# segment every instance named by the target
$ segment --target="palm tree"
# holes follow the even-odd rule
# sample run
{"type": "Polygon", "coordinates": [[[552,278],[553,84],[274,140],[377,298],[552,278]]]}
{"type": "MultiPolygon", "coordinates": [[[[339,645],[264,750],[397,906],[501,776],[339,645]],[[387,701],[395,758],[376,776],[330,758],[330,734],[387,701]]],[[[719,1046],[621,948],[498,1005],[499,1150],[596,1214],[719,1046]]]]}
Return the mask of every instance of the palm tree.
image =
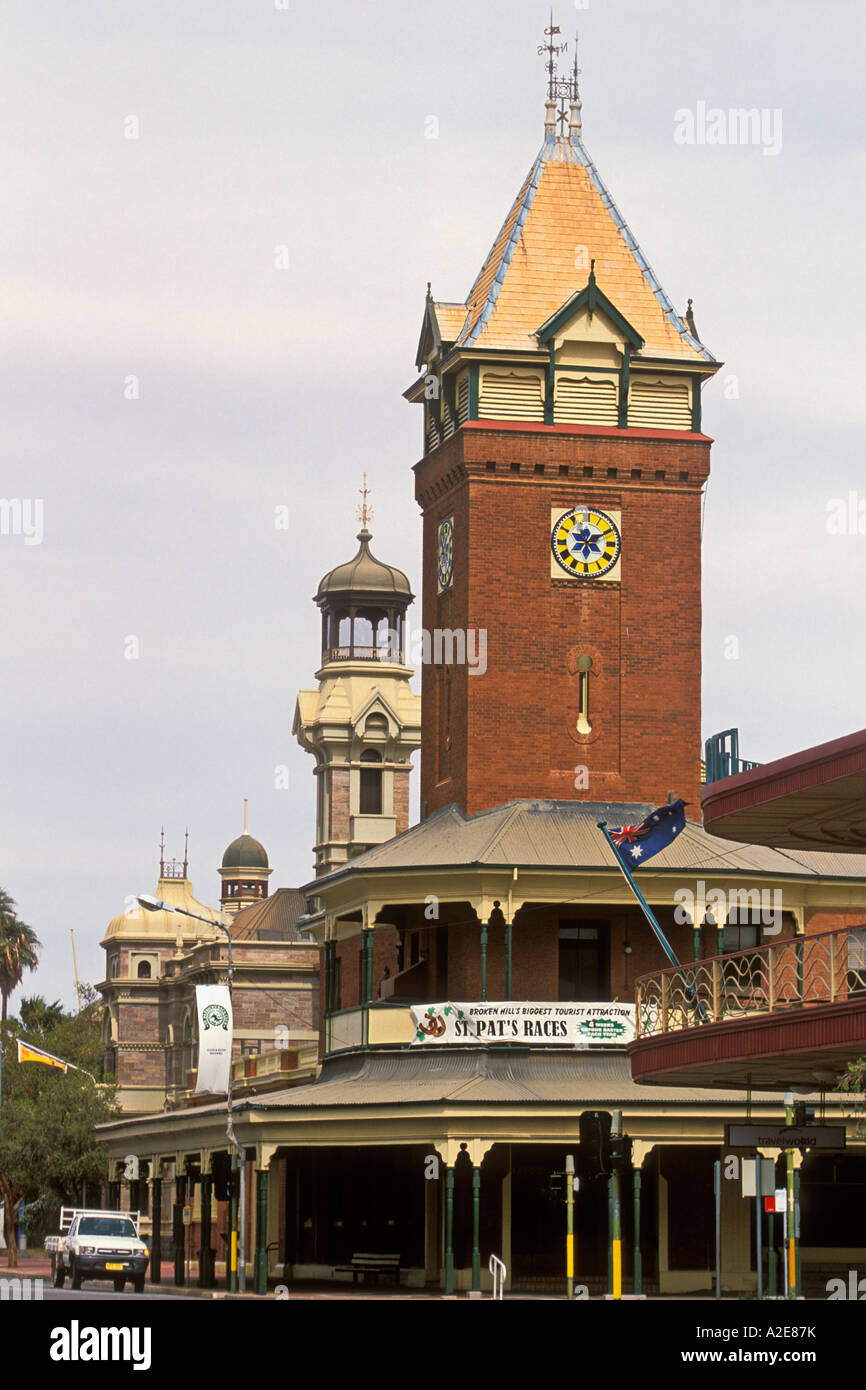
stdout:
{"type": "Polygon", "coordinates": [[[44,1036],[48,1034],[54,1026],[64,1018],[63,1006],[59,1000],[49,1004],[41,994],[21,999],[19,1007],[19,1017],[22,1025],[28,1032],[36,1032],[44,1036]]]}
{"type": "Polygon", "coordinates": [[[8,998],[21,982],[25,969],[35,969],[38,962],[38,950],[41,945],[34,930],[18,918],[15,909],[16,903],[4,890],[0,889],[0,993],[2,997],[2,1011],[0,1021],[6,1022],[8,998]]]}

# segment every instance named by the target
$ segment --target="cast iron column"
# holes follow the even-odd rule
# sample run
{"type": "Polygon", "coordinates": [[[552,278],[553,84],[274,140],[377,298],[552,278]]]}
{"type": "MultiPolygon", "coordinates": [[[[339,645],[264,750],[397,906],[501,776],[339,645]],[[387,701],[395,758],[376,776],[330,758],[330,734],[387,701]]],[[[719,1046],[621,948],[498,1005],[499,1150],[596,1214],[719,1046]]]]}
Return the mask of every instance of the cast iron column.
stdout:
{"type": "Polygon", "coordinates": [[[213,1179],[211,1174],[203,1173],[201,1179],[201,1227],[198,1284],[201,1289],[208,1289],[213,1287],[211,1248],[211,1203],[213,1179]]]}
{"type": "Polygon", "coordinates": [[[256,1170],[256,1223],[254,1265],[254,1292],[264,1296],[267,1292],[268,1263],[267,1258],[267,1217],[269,1174],[267,1169],[256,1170]]]}
{"type": "Polygon", "coordinates": [[[445,1240],[446,1244],[445,1253],[445,1294],[454,1294],[453,1224],[454,1182],[454,1169],[450,1166],[446,1166],[446,1223],[445,1240]]]}
{"type": "Polygon", "coordinates": [[[480,1294],[480,1187],[481,1177],[480,1166],[473,1165],[472,1185],[473,1197],[473,1240],[472,1263],[472,1291],[480,1294]]]}
{"type": "Polygon", "coordinates": [[[487,947],[488,939],[487,924],[485,921],[481,926],[480,940],[481,952],[481,1000],[486,1002],[487,996],[487,947]]]}
{"type": "Polygon", "coordinates": [[[642,1294],[642,1257],[640,1239],[641,1198],[641,1170],[636,1166],[633,1172],[634,1231],[633,1278],[633,1293],[642,1294]]]}
{"type": "Polygon", "coordinates": [[[162,1176],[157,1176],[152,1179],[151,1212],[152,1229],[151,1238],[150,1283],[161,1283],[161,1224],[162,1202],[162,1176]]]}
{"type": "Polygon", "coordinates": [[[186,1229],[183,1223],[183,1210],[185,1203],[187,1179],[185,1175],[176,1175],[175,1185],[176,1189],[173,1215],[174,1245],[174,1282],[176,1286],[181,1287],[185,1285],[185,1249],[186,1229]]]}

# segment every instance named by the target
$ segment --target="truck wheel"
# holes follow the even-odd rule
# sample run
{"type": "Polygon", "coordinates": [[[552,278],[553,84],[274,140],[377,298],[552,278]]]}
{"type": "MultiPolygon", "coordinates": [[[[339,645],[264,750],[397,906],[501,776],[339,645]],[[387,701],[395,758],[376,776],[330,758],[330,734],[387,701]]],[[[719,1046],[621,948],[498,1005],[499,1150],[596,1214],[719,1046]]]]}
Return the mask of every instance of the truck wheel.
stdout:
{"type": "Polygon", "coordinates": [[[73,1256],[70,1266],[70,1278],[71,1288],[77,1291],[81,1289],[82,1275],[73,1256]]]}
{"type": "Polygon", "coordinates": [[[62,1289],[64,1285],[66,1272],[60,1257],[56,1255],[53,1258],[53,1288],[62,1289]]]}
{"type": "Polygon", "coordinates": [[[124,1276],[118,1276],[114,1278],[113,1283],[114,1291],[120,1293],[124,1291],[126,1281],[124,1276]]]}
{"type": "Polygon", "coordinates": [[[140,1294],[144,1292],[145,1278],[145,1274],[133,1276],[133,1285],[135,1293],[140,1294]]]}

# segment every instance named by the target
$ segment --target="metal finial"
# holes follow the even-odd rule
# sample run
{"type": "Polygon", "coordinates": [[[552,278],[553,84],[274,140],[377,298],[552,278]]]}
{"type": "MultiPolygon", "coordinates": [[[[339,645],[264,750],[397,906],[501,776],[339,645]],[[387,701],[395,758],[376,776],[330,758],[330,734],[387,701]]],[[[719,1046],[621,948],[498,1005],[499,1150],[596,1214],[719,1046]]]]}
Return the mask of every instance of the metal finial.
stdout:
{"type": "Polygon", "coordinates": [[[363,485],[359,492],[362,498],[362,503],[356,508],[356,517],[365,529],[374,516],[372,510],[368,505],[367,500],[369,493],[367,486],[367,475],[364,471],[363,478],[363,485]]]}
{"type": "Polygon", "coordinates": [[[243,830],[243,834],[248,834],[248,798],[244,797],[244,811],[243,830]]]}
{"type": "Polygon", "coordinates": [[[186,881],[188,875],[188,843],[189,833],[188,826],[185,830],[184,858],[183,867],[183,876],[186,881]]]}
{"type": "Polygon", "coordinates": [[[546,67],[548,75],[548,100],[554,100],[561,95],[568,95],[559,89],[564,85],[557,79],[556,58],[560,53],[567,51],[568,45],[566,41],[558,44],[553,41],[561,32],[560,27],[553,24],[553,14],[551,8],[549,25],[544,31],[547,42],[538,46],[538,56],[547,55],[546,67]]]}
{"type": "Polygon", "coordinates": [[[582,132],[582,105],[579,92],[579,81],[580,69],[578,65],[578,53],[579,35],[575,33],[575,50],[571,82],[571,96],[570,100],[571,114],[569,134],[572,141],[580,139],[582,132]]]}
{"type": "Polygon", "coordinates": [[[579,114],[575,122],[575,94],[576,72],[567,78],[559,78],[556,59],[568,50],[568,41],[555,41],[561,33],[560,27],[554,24],[551,9],[549,26],[544,30],[546,42],[538,46],[538,55],[547,57],[547,93],[545,127],[545,134],[548,141],[553,139],[557,123],[563,136],[567,126],[570,138],[576,129],[579,135],[579,114]]]}
{"type": "Polygon", "coordinates": [[[164,877],[164,827],[162,827],[160,837],[160,878],[164,877]]]}

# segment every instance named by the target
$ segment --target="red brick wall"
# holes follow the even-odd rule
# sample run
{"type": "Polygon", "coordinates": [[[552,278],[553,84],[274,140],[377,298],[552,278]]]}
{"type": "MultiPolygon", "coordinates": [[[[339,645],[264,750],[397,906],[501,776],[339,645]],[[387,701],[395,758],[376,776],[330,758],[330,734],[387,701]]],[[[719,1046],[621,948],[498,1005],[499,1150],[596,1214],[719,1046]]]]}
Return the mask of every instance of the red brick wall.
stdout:
{"type": "Polygon", "coordinates": [[[328,773],[322,774],[330,777],[330,825],[328,833],[329,840],[341,842],[349,842],[349,788],[350,772],[349,768],[332,767],[328,773]]]}
{"type": "Polygon", "coordinates": [[[410,799],[410,768],[405,771],[395,771],[393,781],[394,814],[396,819],[396,833],[399,834],[408,829],[409,823],[410,799]]]}
{"type": "Polygon", "coordinates": [[[854,910],[828,909],[806,909],[805,916],[805,930],[807,934],[860,926],[866,926],[866,909],[861,908],[854,910]]]}
{"type": "Polygon", "coordinates": [[[465,428],[416,466],[416,495],[424,511],[423,628],[432,633],[435,628],[487,629],[487,673],[472,676],[465,665],[451,667],[451,717],[446,730],[443,716],[444,666],[427,663],[423,669],[422,805],[428,812],[456,800],[469,814],[520,797],[665,802],[670,791],[699,806],[700,714],[700,490],[709,472],[709,440],[696,436],[651,438],[633,433],[599,437],[586,430],[494,427],[465,428]],[[550,573],[550,508],[583,502],[620,512],[623,543],[620,584],[552,579],[550,573]],[[446,515],[455,516],[454,585],[445,595],[436,595],[436,529],[446,515]],[[576,734],[577,686],[573,659],[584,651],[593,657],[590,735],[576,734]],[[575,766],[589,768],[589,787],[575,788],[575,766]]]}

